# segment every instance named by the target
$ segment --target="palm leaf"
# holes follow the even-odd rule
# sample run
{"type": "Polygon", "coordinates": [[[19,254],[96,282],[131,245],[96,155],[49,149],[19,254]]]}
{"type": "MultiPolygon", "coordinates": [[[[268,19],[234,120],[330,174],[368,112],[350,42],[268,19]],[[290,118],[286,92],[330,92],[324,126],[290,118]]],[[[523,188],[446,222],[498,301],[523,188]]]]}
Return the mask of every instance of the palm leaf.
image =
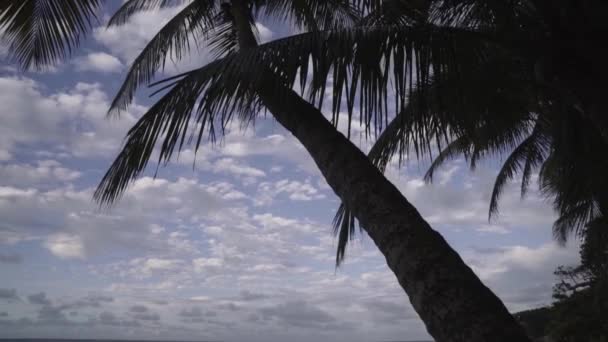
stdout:
{"type": "Polygon", "coordinates": [[[413,27],[359,27],[325,31],[315,31],[280,39],[261,45],[252,52],[246,60],[242,55],[237,57],[245,68],[259,72],[268,68],[282,79],[287,87],[292,87],[298,78],[303,92],[307,92],[311,102],[321,105],[326,87],[331,84],[334,92],[332,110],[335,122],[344,102],[348,104],[347,111],[352,118],[355,103],[358,102],[361,111],[360,120],[369,130],[372,126],[379,130],[387,123],[389,109],[399,113],[404,105],[404,101],[396,101],[391,109],[388,88],[396,89],[390,95],[400,99],[406,98],[410,91],[408,84],[427,83],[432,70],[435,77],[451,73],[458,73],[464,58],[456,58],[465,49],[467,59],[472,56],[477,58],[466,62],[471,65],[484,56],[475,52],[487,48],[487,41],[473,32],[463,30],[426,25],[413,27]],[[345,101],[338,100],[343,94],[345,101]]]}
{"type": "Polygon", "coordinates": [[[531,134],[517,146],[504,162],[495,180],[490,200],[489,213],[489,219],[498,213],[498,203],[505,186],[509,180],[513,179],[518,172],[523,171],[529,162],[531,166],[530,156],[535,153],[532,152],[538,150],[539,140],[541,137],[541,132],[537,125],[531,134]]]}
{"type": "Polygon", "coordinates": [[[388,97],[388,89],[392,87],[394,91],[391,95],[398,99],[406,98],[408,94],[408,84],[427,83],[432,71],[436,77],[457,70],[460,61],[455,54],[456,50],[465,49],[475,51],[484,48],[484,41],[470,32],[430,26],[406,28],[386,26],[366,28],[352,28],[328,31],[311,32],[275,41],[268,45],[266,49],[260,49],[261,59],[278,74],[285,75],[286,79],[295,80],[298,75],[304,92],[308,92],[310,101],[317,104],[322,104],[326,86],[331,85],[333,92],[332,110],[334,123],[342,109],[343,102],[348,104],[347,112],[352,120],[354,104],[358,102],[360,111],[360,123],[370,130],[372,126],[380,130],[386,125],[389,108],[394,112],[400,112],[404,103],[400,101],[391,102],[388,97]],[[306,74],[303,70],[310,71],[311,77],[306,74]],[[345,101],[338,100],[343,96],[345,101]]]}
{"type": "Polygon", "coordinates": [[[535,7],[528,1],[481,0],[449,0],[445,1],[435,1],[432,10],[431,19],[445,25],[471,27],[489,29],[503,29],[531,22],[538,18],[535,7]]]}
{"type": "MultiPolygon", "coordinates": [[[[480,157],[495,150],[502,151],[508,150],[517,141],[522,139],[521,127],[525,127],[530,118],[525,98],[529,95],[519,82],[493,71],[493,63],[488,63],[485,67],[469,65],[460,66],[460,70],[466,70],[466,77],[452,77],[436,80],[426,85],[419,84],[416,90],[412,91],[406,106],[389,124],[374,144],[369,154],[370,159],[382,172],[393,156],[399,156],[400,161],[411,153],[415,153],[417,158],[426,155],[431,156],[432,163],[425,176],[426,182],[431,182],[433,174],[445,161],[462,156],[470,160],[472,169],[480,157]],[[504,90],[506,85],[513,86],[514,90],[508,97],[495,90],[500,88],[504,90]],[[434,145],[440,152],[434,159],[431,153],[434,145]],[[449,143],[445,148],[441,147],[443,143],[449,143]],[[461,90],[456,92],[452,89],[461,90]]],[[[337,263],[341,262],[344,256],[347,241],[351,240],[354,230],[351,226],[355,219],[343,203],[334,218],[334,232],[338,237],[337,263]]],[[[504,63],[505,70],[509,63],[504,63]]]]}
{"type": "Polygon", "coordinates": [[[376,6],[372,5],[367,8],[368,12],[366,16],[359,21],[359,26],[395,25],[407,26],[419,23],[426,23],[429,19],[429,8],[433,5],[432,1],[414,1],[392,0],[384,0],[380,6],[376,6]]]}
{"type": "Polygon", "coordinates": [[[145,113],[128,133],[122,150],[106,173],[94,194],[94,199],[101,204],[110,204],[120,196],[131,182],[137,178],[145,169],[154,151],[157,141],[162,140],[158,153],[158,164],[167,163],[175,151],[180,150],[196,138],[195,152],[197,151],[205,134],[213,141],[218,128],[220,134],[224,134],[224,129],[236,116],[243,122],[253,121],[263,108],[253,89],[257,81],[241,62],[242,58],[251,58],[251,54],[246,51],[239,54],[217,60],[191,72],[171,78],[157,91],[169,90],[160,100],[145,113]]]}
{"type": "Polygon", "coordinates": [[[460,157],[469,155],[473,147],[473,144],[469,136],[462,136],[450,142],[444,149],[442,149],[439,153],[433,160],[431,164],[427,170],[424,177],[425,182],[430,183],[433,181],[433,177],[435,172],[446,162],[460,157]]]}
{"type": "MultiPolygon", "coordinates": [[[[134,61],[120,89],[112,102],[108,113],[112,115],[126,109],[132,100],[139,85],[143,83],[149,83],[154,77],[157,70],[164,67],[165,60],[170,56],[177,60],[188,54],[191,48],[189,40],[204,38],[213,27],[213,21],[217,15],[216,8],[212,7],[212,1],[193,1],[173,17],[150,41],[134,61]]],[[[116,22],[122,22],[123,18],[136,9],[132,8],[142,1],[130,1],[123,6],[133,5],[124,10],[128,12],[117,17],[116,22]]],[[[167,1],[156,1],[158,5],[166,5],[167,1]]]]}
{"type": "Polygon", "coordinates": [[[16,61],[23,69],[42,69],[68,57],[79,44],[82,38],[91,28],[93,22],[97,20],[96,14],[102,2],[101,0],[84,0],[80,1],[66,0],[3,0],[0,6],[0,31],[4,40],[8,43],[9,51],[9,58],[16,61]]]}
{"type": "Polygon", "coordinates": [[[353,239],[355,235],[356,225],[356,219],[354,215],[347,207],[345,203],[341,203],[334,217],[332,225],[334,235],[338,237],[338,242],[336,254],[336,268],[344,261],[347,246],[349,241],[353,239]]]}
{"type": "Polygon", "coordinates": [[[346,0],[263,0],[254,2],[257,3],[258,11],[269,17],[285,21],[307,31],[315,31],[339,28],[354,25],[360,17],[360,11],[352,1],[346,0]]]}
{"type": "Polygon", "coordinates": [[[574,232],[575,234],[579,235],[584,231],[584,227],[590,222],[599,217],[598,209],[592,199],[583,201],[577,205],[570,208],[566,211],[562,211],[560,215],[553,225],[553,235],[556,241],[563,245],[567,242],[569,235],[574,232]]]}

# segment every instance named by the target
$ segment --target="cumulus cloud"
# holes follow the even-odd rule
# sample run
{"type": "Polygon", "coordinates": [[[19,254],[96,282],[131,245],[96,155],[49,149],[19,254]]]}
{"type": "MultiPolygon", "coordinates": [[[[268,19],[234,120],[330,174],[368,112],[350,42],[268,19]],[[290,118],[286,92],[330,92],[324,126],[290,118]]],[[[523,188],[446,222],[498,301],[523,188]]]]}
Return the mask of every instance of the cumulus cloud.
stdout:
{"type": "Polygon", "coordinates": [[[54,182],[69,182],[77,179],[83,174],[79,171],[70,169],[65,167],[59,162],[55,160],[37,160],[34,165],[30,164],[12,164],[0,165],[0,176],[7,181],[6,185],[19,186],[30,186],[54,182]]]}
{"type": "Polygon", "coordinates": [[[235,127],[229,131],[221,150],[222,154],[231,157],[269,157],[283,164],[288,163],[292,167],[292,171],[301,170],[309,174],[315,175],[319,175],[318,169],[314,162],[306,150],[297,140],[287,133],[282,130],[272,134],[267,134],[257,133],[251,129],[244,131],[237,130],[238,125],[234,124],[235,127]]]}
{"type": "MultiPolygon", "coordinates": [[[[119,57],[126,65],[130,65],[147,44],[170,19],[183,8],[184,5],[137,13],[131,17],[129,21],[123,25],[108,27],[100,27],[94,30],[93,35],[95,40],[106,48],[114,55],[119,57]]],[[[181,72],[199,67],[203,65],[207,59],[206,54],[207,49],[202,48],[196,48],[203,44],[192,37],[190,39],[190,47],[193,49],[190,55],[180,55],[181,62],[176,54],[170,53],[166,65],[166,73],[172,73],[181,72]]]]}
{"type": "Polygon", "coordinates": [[[124,66],[120,60],[114,56],[104,52],[94,52],[84,56],[75,58],[74,63],[77,69],[83,71],[95,71],[107,73],[114,73],[122,71],[124,66]]]}
{"type": "MultiPolygon", "coordinates": [[[[141,113],[143,109],[137,105],[132,107],[133,112],[124,113],[121,120],[105,120],[105,114],[109,106],[108,97],[99,83],[77,83],[72,89],[47,94],[47,90],[35,80],[23,77],[0,77],[0,100],[3,104],[3,124],[0,128],[0,149],[11,155],[18,146],[22,152],[24,147],[32,146],[37,153],[46,153],[46,160],[50,156],[74,156],[91,158],[102,155],[108,156],[116,152],[122,138],[135,119],[132,113],[141,113]]],[[[50,168],[48,172],[60,177],[75,177],[75,175],[65,174],[66,170],[58,169],[56,165],[38,165],[39,168],[50,168]]],[[[12,172],[20,170],[14,166],[12,172]]]]}
{"type": "Polygon", "coordinates": [[[258,185],[258,192],[254,203],[259,206],[271,204],[278,195],[285,194],[290,200],[297,201],[306,201],[317,200],[325,198],[325,194],[323,193],[314,186],[309,179],[303,182],[295,180],[283,179],[272,183],[270,182],[263,182],[258,185]]]}
{"type": "MultiPolygon", "coordinates": [[[[134,183],[117,208],[111,212],[100,211],[92,201],[92,189],[86,189],[81,191],[64,188],[39,192],[33,189],[22,189],[10,187],[0,187],[0,198],[11,199],[0,203],[0,211],[4,218],[4,226],[0,228],[0,232],[13,232],[35,236],[43,235],[45,248],[58,257],[69,259],[82,259],[99,253],[108,247],[149,251],[172,251],[176,254],[196,252],[196,248],[189,240],[189,233],[164,230],[157,222],[179,225],[183,217],[192,220],[190,224],[196,225],[198,221],[211,218],[206,214],[222,215],[220,208],[230,208],[230,201],[241,196],[231,195],[230,190],[219,189],[217,184],[207,185],[194,180],[181,178],[175,181],[147,178],[142,178],[134,183]],[[35,217],[29,214],[37,211],[35,217]]],[[[151,260],[144,270],[150,272],[158,268],[151,260]]]]}
{"type": "Polygon", "coordinates": [[[519,194],[519,184],[514,182],[508,184],[500,203],[501,210],[499,215],[489,222],[488,217],[489,201],[497,170],[482,164],[478,166],[475,172],[471,173],[466,166],[463,160],[456,160],[445,168],[439,170],[436,174],[436,182],[427,185],[421,177],[419,169],[425,170],[425,165],[415,165],[411,161],[400,171],[393,165],[387,172],[388,177],[416,207],[432,226],[444,231],[450,230],[463,232],[468,234],[472,233],[502,235],[534,229],[547,231],[555,219],[555,214],[538,192],[530,191],[526,198],[522,200],[519,194]],[[458,180],[446,181],[453,178],[458,180]]]}
{"type": "Polygon", "coordinates": [[[223,259],[217,258],[197,258],[192,260],[193,267],[195,272],[202,273],[204,272],[208,274],[215,272],[215,273],[220,272],[224,269],[224,263],[223,259]]]}
{"type": "Polygon", "coordinates": [[[68,259],[72,258],[79,259],[84,259],[86,255],[84,245],[82,240],[79,236],[60,233],[59,234],[51,235],[44,244],[47,249],[53,254],[58,257],[68,259]]]}
{"type": "Polygon", "coordinates": [[[510,309],[516,311],[550,304],[552,300],[552,288],[556,280],[552,272],[560,265],[573,265],[579,262],[576,244],[567,248],[561,247],[555,243],[551,242],[534,247],[530,247],[518,245],[480,250],[470,249],[464,252],[463,256],[465,260],[488,286],[494,290],[505,302],[510,309]]]}
{"type": "Polygon", "coordinates": [[[220,173],[227,172],[232,174],[236,176],[251,177],[252,178],[263,177],[266,175],[264,171],[248,166],[240,164],[233,159],[229,158],[223,158],[214,162],[213,168],[214,172],[220,173]]]}

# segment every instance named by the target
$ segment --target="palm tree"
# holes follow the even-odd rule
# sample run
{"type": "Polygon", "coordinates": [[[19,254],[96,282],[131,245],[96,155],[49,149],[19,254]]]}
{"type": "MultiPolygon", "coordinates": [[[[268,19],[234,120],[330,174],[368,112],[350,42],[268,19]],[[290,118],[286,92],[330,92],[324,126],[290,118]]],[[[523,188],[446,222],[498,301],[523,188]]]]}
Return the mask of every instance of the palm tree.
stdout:
{"type": "MultiPolygon", "coordinates": [[[[129,130],[124,147],[104,177],[95,194],[95,199],[104,204],[114,202],[132,181],[143,172],[158,141],[160,145],[160,163],[165,163],[193,137],[197,149],[206,132],[212,137],[236,117],[245,122],[253,121],[264,108],[305,146],[329,184],[379,248],[431,334],[437,341],[530,341],[501,302],[478,278],[449,245],[349,139],[335,129],[320,110],[328,78],[333,80],[333,120],[336,125],[341,105],[345,102],[351,120],[358,101],[361,113],[360,117],[371,133],[373,127],[379,130],[388,122],[389,83],[394,85],[396,110],[403,108],[414,84],[425,84],[440,76],[457,74],[461,67],[454,55],[455,50],[476,54],[486,48],[487,42],[479,43],[479,35],[469,30],[419,21],[430,8],[425,2],[400,7],[408,14],[392,19],[399,24],[384,24],[391,2],[363,0],[351,1],[199,1],[190,2],[159,31],[134,62],[125,82],[109,111],[115,113],[128,106],[138,85],[149,82],[170,54],[178,58],[188,51],[190,38],[205,39],[217,52],[217,59],[200,68],[155,84],[166,94],[129,130]],[[308,30],[304,33],[258,46],[252,24],[256,13],[261,11],[291,21],[308,30]],[[353,12],[367,15],[361,25],[351,24],[353,12]],[[299,78],[302,94],[309,93],[308,101],[291,89],[299,78]]],[[[85,18],[93,18],[91,6],[72,1],[5,1],[1,19],[16,57],[26,67],[43,65],[66,55],[58,52],[73,47],[87,27],[85,18]]],[[[179,1],[161,0],[129,0],[110,20],[110,24],[121,24],[137,11],[165,6],[179,1]]]]}
{"type": "MultiPolygon", "coordinates": [[[[506,7],[489,1],[483,6],[475,6],[476,1],[447,2],[436,7],[430,20],[484,34],[479,39],[491,44],[491,49],[484,49],[484,58],[468,57],[475,65],[458,64],[465,71],[453,77],[443,74],[429,82],[417,84],[408,107],[401,111],[382,134],[370,152],[370,158],[382,171],[389,159],[395,155],[403,157],[414,149],[417,155],[431,155],[430,142],[443,143],[426,176],[426,181],[432,181],[433,172],[447,160],[465,155],[473,168],[482,156],[508,155],[496,179],[490,202],[490,218],[498,213],[498,202],[503,189],[509,180],[521,172],[522,198],[526,193],[533,172],[539,171],[538,181],[542,193],[551,200],[559,216],[553,227],[556,239],[563,244],[570,233],[584,234],[587,223],[608,213],[608,165],[605,115],[597,89],[605,89],[601,82],[607,71],[595,56],[606,56],[606,50],[593,33],[606,29],[606,23],[597,15],[607,8],[605,3],[591,1],[583,3],[567,1],[520,1],[506,7]],[[587,36],[574,47],[565,45],[575,43],[569,38],[587,36]],[[594,56],[578,56],[575,51],[593,51],[594,56]],[[537,37],[543,37],[547,41],[538,45],[537,37]],[[568,54],[554,56],[557,49],[568,54]],[[597,88],[587,93],[587,88],[597,88]]],[[[347,241],[354,231],[355,219],[342,204],[334,221],[339,239],[337,262],[343,257],[347,241]]]]}

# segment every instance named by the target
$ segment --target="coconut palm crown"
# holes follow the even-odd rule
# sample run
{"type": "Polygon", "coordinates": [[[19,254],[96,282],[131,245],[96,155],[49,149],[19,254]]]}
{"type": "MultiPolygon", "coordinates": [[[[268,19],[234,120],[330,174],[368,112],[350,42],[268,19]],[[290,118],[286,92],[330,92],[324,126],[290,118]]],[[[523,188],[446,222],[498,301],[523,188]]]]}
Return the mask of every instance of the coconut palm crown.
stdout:
{"type": "MultiPolygon", "coordinates": [[[[473,170],[483,157],[505,158],[497,176],[490,200],[489,219],[497,215],[500,196],[510,180],[521,174],[521,194],[524,198],[533,177],[537,179],[541,193],[552,202],[558,216],[553,228],[554,236],[563,244],[572,231],[579,236],[585,233],[585,225],[608,214],[608,156],[607,113],[601,96],[608,88],[602,83],[608,69],[600,62],[608,56],[608,51],[601,42],[601,32],[607,33],[608,26],[599,13],[606,13],[608,8],[604,2],[546,1],[427,1],[429,10],[418,25],[458,29],[463,31],[454,34],[460,37],[467,35],[476,49],[456,51],[452,56],[457,62],[457,73],[437,72],[434,68],[428,81],[416,83],[410,92],[408,102],[382,133],[369,153],[369,158],[383,171],[393,156],[398,156],[400,161],[412,155],[430,158],[432,162],[424,179],[432,181],[434,172],[447,160],[464,156],[473,170]]],[[[342,261],[348,241],[354,235],[356,220],[343,203],[335,216],[334,225],[338,240],[337,264],[342,261]]],[[[390,21],[400,18],[394,14],[408,12],[394,10],[385,19],[390,21]]],[[[391,3],[403,5],[407,1],[395,1],[391,3]]],[[[455,37],[450,43],[458,43],[455,37]]]]}

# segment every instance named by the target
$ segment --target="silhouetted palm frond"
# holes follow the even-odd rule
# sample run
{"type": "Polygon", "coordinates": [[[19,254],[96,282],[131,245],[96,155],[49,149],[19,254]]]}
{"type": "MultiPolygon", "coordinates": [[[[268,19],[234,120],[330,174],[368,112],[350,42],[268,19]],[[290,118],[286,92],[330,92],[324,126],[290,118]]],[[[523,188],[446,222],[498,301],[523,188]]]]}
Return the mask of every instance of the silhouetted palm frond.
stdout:
{"type": "MultiPolygon", "coordinates": [[[[150,41],[134,61],[122,85],[111,104],[108,114],[117,114],[121,111],[126,109],[132,100],[139,85],[150,83],[158,70],[164,67],[167,57],[179,61],[191,51],[191,44],[206,37],[214,28],[216,17],[220,14],[219,9],[214,6],[213,1],[195,1],[189,4],[168,21],[150,41]]],[[[152,4],[156,2],[156,6],[167,5],[176,1],[156,1],[148,2],[137,0],[133,0],[126,3],[114,16],[108,25],[120,25],[131,15],[137,11],[145,9],[150,9],[152,4]]]]}
{"type": "Polygon", "coordinates": [[[540,165],[544,161],[547,145],[544,143],[545,137],[541,126],[538,122],[535,127],[527,138],[526,138],[517,146],[513,150],[503,164],[495,180],[490,200],[489,218],[498,213],[498,204],[499,198],[502,193],[507,182],[515,177],[518,173],[522,172],[522,194],[525,193],[528,182],[532,169],[540,165]]]}
{"type": "Polygon", "coordinates": [[[282,20],[303,30],[310,31],[324,30],[352,26],[357,22],[361,14],[360,10],[352,1],[344,0],[258,0],[254,1],[257,11],[276,20],[282,20]]]}
{"type": "Polygon", "coordinates": [[[42,69],[52,65],[70,55],[79,44],[83,35],[91,29],[92,25],[97,19],[97,12],[103,0],[74,1],[70,0],[3,0],[0,4],[0,26],[1,38],[5,40],[9,47],[9,57],[14,60],[24,69],[42,69]]]}
{"type": "Polygon", "coordinates": [[[216,60],[201,68],[168,80],[169,84],[162,86],[159,91],[170,89],[160,100],[145,113],[128,133],[122,150],[106,173],[94,194],[94,199],[102,204],[110,204],[120,196],[129,184],[143,172],[151,157],[158,141],[162,139],[158,160],[159,164],[168,162],[174,152],[179,150],[196,138],[195,152],[199,147],[206,132],[213,141],[217,132],[223,134],[226,126],[237,116],[243,123],[253,120],[262,111],[262,106],[253,89],[255,77],[248,77],[248,70],[241,60],[248,57],[240,54],[216,60]]]}

